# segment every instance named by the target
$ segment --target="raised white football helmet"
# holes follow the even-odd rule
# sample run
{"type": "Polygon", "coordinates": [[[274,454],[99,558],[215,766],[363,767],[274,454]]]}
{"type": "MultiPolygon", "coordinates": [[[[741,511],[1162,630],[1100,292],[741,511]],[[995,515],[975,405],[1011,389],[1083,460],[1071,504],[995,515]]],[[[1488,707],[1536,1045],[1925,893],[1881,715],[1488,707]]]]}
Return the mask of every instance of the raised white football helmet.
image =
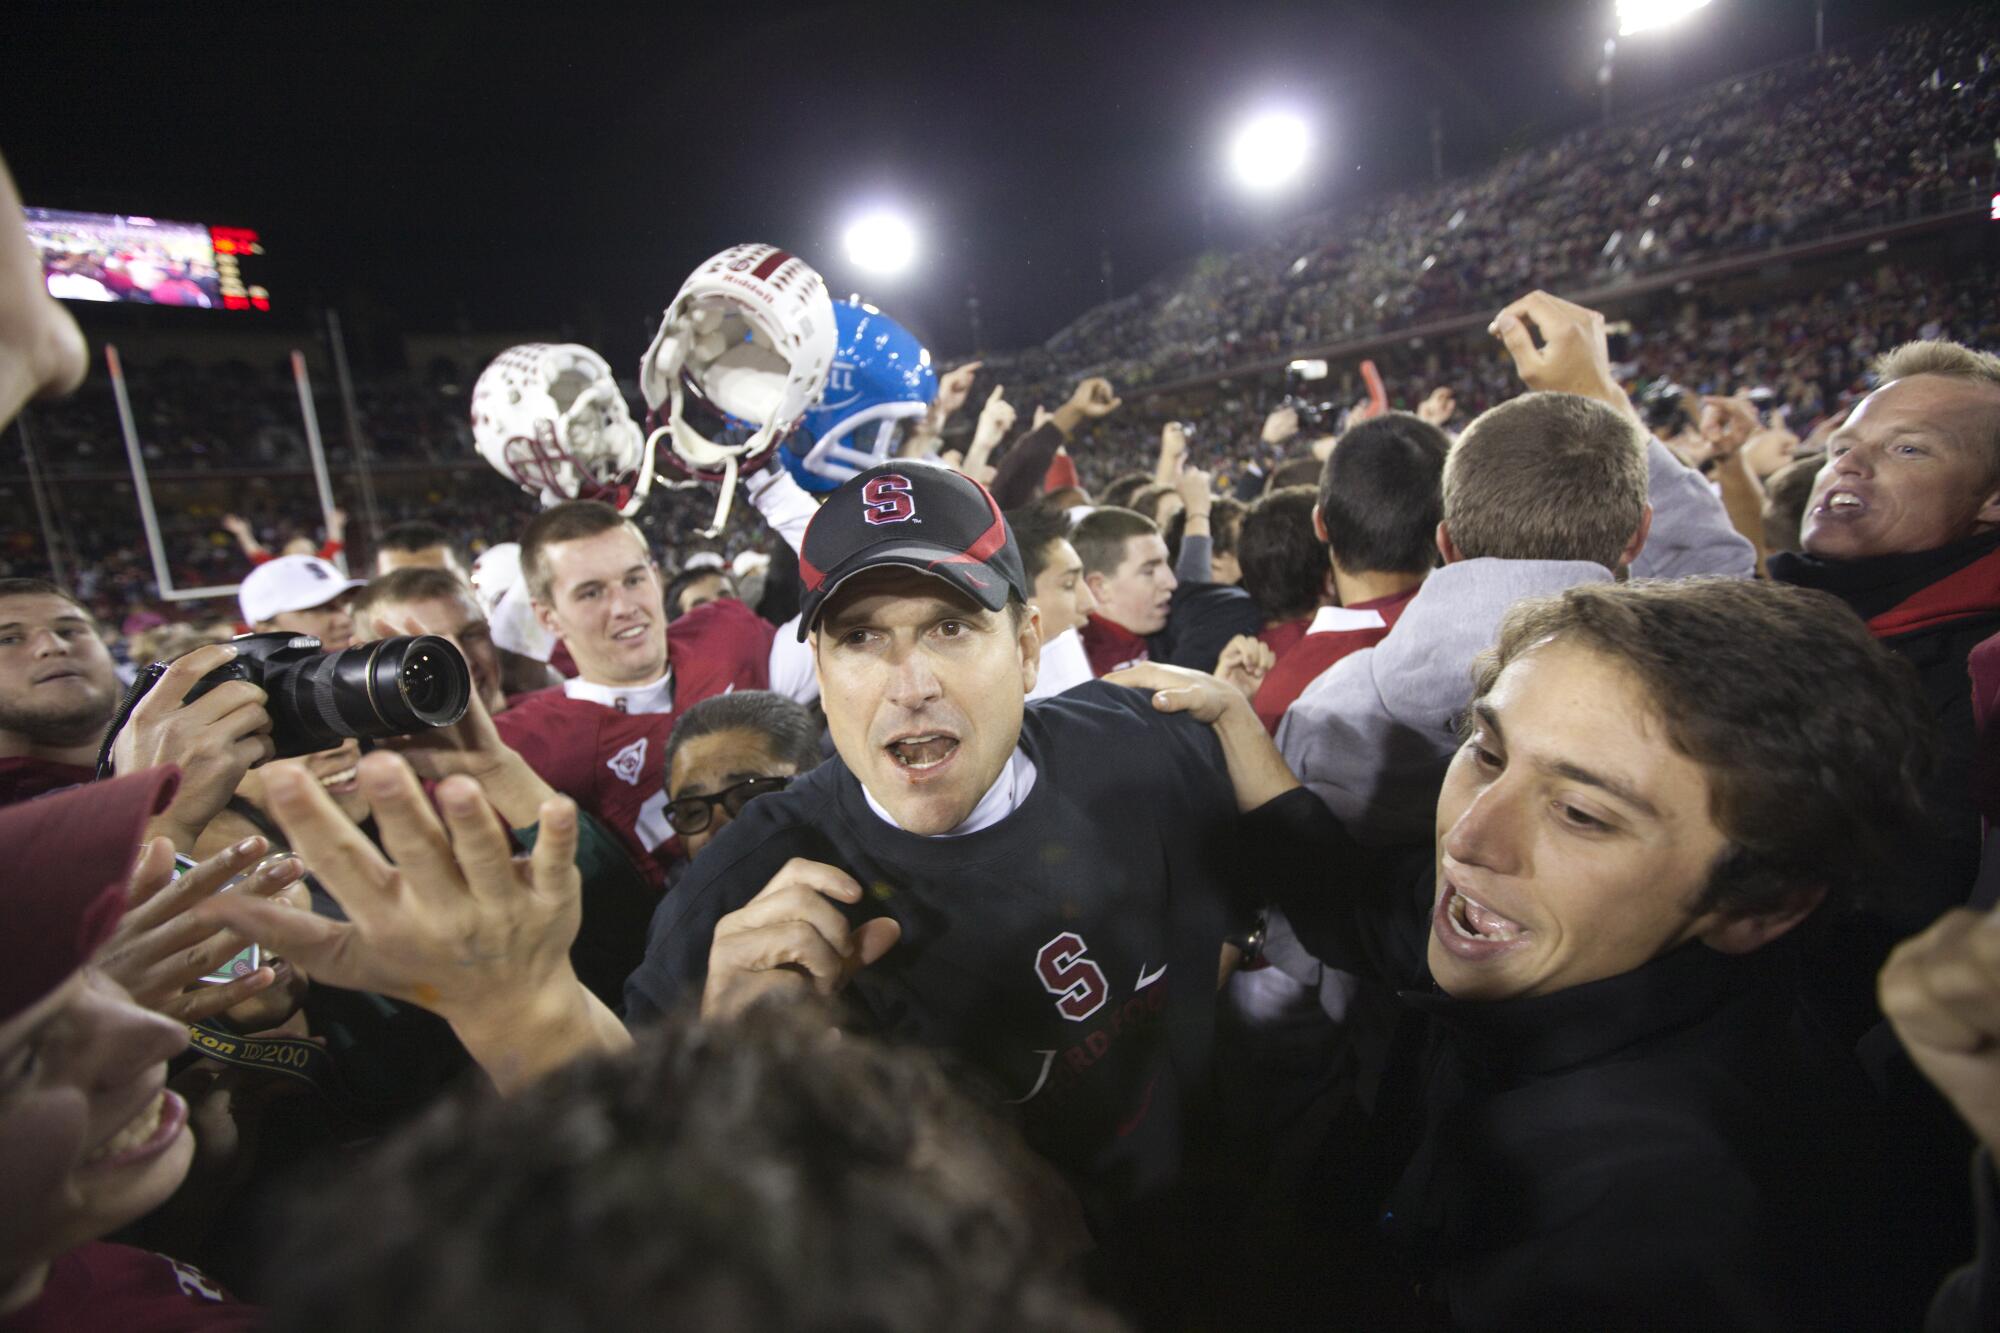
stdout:
{"type": "Polygon", "coordinates": [[[642,360],[639,382],[649,410],[648,456],[664,441],[683,470],[699,480],[721,483],[715,522],[705,535],[719,533],[728,513],[738,475],[765,460],[821,393],[835,352],[836,328],[831,298],[820,275],[799,257],[765,244],[742,244],[711,257],[688,278],[666,310],[659,332],[642,360]],[[686,411],[690,396],[702,401],[736,428],[716,430],[714,439],[689,422],[686,411]]]}
{"type": "Polygon", "coordinates": [[[472,393],[471,422],[476,448],[492,466],[527,490],[537,493],[545,506],[571,499],[602,499],[629,516],[641,507],[651,486],[653,470],[644,437],[603,358],[589,348],[573,344],[523,344],[505,350],[481,373],[472,393]]]}

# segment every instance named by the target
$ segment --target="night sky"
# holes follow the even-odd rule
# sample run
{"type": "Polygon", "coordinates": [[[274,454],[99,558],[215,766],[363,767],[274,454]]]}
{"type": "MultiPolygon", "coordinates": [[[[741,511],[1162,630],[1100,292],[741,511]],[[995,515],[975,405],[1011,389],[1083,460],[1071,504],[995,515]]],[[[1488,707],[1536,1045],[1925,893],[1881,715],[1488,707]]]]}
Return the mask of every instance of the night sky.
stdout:
{"type": "MultiPolygon", "coordinates": [[[[1065,3],[602,6],[589,3],[109,7],[56,0],[15,0],[0,49],[0,144],[29,204],[258,227],[275,255],[266,273],[281,310],[327,301],[403,329],[572,327],[601,338],[616,363],[637,355],[678,283],[697,262],[731,242],[768,239],[817,263],[837,295],[856,290],[905,320],[947,358],[970,348],[965,297],[978,294],[987,347],[1040,341],[1104,296],[1103,254],[1121,294],[1204,247],[1247,240],[1277,217],[1430,177],[1429,107],[1442,107],[1448,173],[1596,118],[1598,51],[1610,25],[1608,0],[1398,0],[1394,3],[1065,3]],[[1308,113],[1320,128],[1313,181],[1270,209],[1248,210],[1228,187],[1221,151],[1231,117],[1268,100],[1308,113]],[[857,206],[877,199],[905,206],[922,221],[925,249],[919,269],[893,283],[852,273],[837,252],[840,227],[857,206]]],[[[1681,29],[1621,43],[1618,95],[1627,106],[1811,50],[1813,0],[1720,0],[1681,29]]],[[[1954,4],[1913,0],[1827,0],[1830,44],[1954,4]]]]}

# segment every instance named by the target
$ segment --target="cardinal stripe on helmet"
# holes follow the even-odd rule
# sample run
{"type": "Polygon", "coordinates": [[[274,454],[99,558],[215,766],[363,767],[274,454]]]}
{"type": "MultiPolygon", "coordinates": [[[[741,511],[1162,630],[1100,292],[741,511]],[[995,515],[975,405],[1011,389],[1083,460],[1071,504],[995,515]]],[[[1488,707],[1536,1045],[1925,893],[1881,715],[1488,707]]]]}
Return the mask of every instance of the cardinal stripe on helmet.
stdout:
{"type": "Polygon", "coordinates": [[[779,267],[793,258],[790,254],[781,250],[775,250],[753,270],[751,276],[761,280],[768,280],[779,267]]]}

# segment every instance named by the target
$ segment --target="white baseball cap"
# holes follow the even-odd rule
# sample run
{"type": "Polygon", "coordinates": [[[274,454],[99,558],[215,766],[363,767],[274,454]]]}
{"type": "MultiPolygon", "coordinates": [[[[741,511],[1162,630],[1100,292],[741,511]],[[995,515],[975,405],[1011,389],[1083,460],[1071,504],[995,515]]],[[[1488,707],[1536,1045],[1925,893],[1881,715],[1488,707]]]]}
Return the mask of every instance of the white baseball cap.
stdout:
{"type": "Polygon", "coordinates": [[[317,556],[289,555],[276,557],[254,568],[239,588],[239,606],[244,621],[253,625],[272,619],[279,614],[319,607],[351,590],[366,586],[363,580],[350,579],[332,563],[317,556]]]}

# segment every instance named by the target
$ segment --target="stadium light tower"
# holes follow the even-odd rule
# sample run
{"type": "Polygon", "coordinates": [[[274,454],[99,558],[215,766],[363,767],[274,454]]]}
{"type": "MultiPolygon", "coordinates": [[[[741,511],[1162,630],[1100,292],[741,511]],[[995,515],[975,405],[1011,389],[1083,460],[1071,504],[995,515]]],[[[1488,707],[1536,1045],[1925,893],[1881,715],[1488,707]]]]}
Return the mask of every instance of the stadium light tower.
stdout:
{"type": "Polygon", "coordinates": [[[1603,121],[1608,125],[1612,115],[1612,94],[1618,38],[1632,36],[1674,24],[1710,4],[1713,0],[1615,0],[1616,35],[1605,40],[1603,51],[1603,61],[1598,72],[1598,80],[1601,92],[1603,121]]]}
{"type": "Polygon", "coordinates": [[[905,216],[889,210],[875,210],[860,216],[848,226],[843,235],[844,248],[849,261],[868,273],[884,276],[900,274],[911,266],[916,257],[917,243],[915,228],[905,216]]]}
{"type": "Polygon", "coordinates": [[[1230,142],[1229,157],[1232,170],[1239,184],[1248,191],[1258,194],[1272,194],[1297,180],[1311,156],[1311,131],[1304,117],[1288,112],[1273,111],[1255,115],[1240,126],[1230,142]]]}

